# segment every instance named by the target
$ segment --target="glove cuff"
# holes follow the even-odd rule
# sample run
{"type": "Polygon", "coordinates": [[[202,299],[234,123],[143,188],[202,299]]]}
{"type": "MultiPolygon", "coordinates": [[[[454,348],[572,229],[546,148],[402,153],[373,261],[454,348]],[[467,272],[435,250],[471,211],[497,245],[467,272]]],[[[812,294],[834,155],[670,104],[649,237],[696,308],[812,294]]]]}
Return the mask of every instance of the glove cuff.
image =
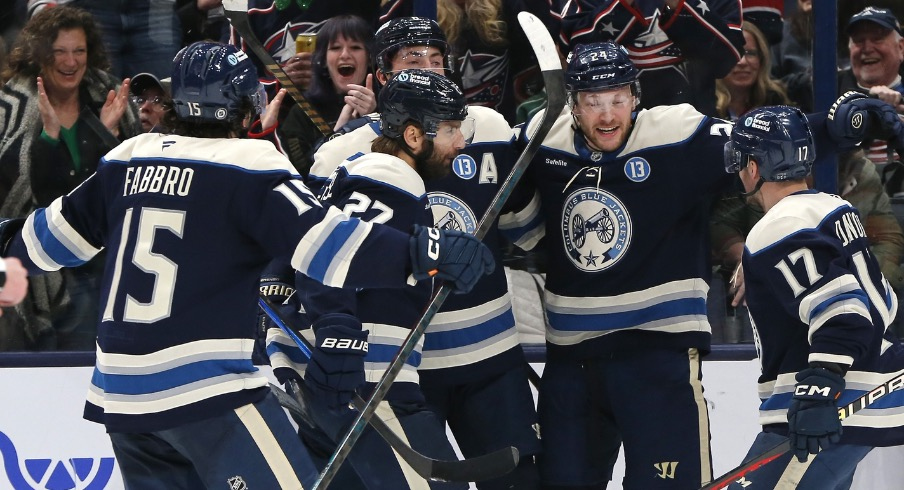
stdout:
{"type": "Polygon", "coordinates": [[[365,356],[370,348],[367,340],[369,331],[362,330],[360,321],[351,315],[340,313],[332,313],[318,318],[313,325],[315,332],[317,350],[332,354],[341,354],[365,356]]]}
{"type": "Polygon", "coordinates": [[[796,374],[795,378],[798,382],[795,386],[793,398],[800,400],[818,400],[823,401],[828,400],[835,401],[839,398],[845,387],[845,381],[842,376],[823,367],[811,367],[801,371],[796,374]]]}

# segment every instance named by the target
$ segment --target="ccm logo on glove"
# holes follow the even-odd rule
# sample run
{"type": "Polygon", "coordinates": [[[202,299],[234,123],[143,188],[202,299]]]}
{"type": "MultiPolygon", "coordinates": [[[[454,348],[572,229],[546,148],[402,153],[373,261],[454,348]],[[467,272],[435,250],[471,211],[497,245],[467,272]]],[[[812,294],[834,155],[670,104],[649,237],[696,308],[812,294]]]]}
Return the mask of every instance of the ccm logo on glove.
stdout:
{"type": "MultiPolygon", "coordinates": [[[[827,386],[823,387],[815,385],[807,385],[799,384],[795,386],[794,396],[812,396],[816,395],[824,397],[831,397],[832,387],[827,386]]],[[[841,393],[840,392],[835,395],[834,399],[838,399],[841,393]]]]}
{"type": "Polygon", "coordinates": [[[321,348],[351,350],[357,350],[366,353],[368,352],[368,342],[363,340],[350,339],[346,338],[336,338],[328,337],[323,339],[320,345],[321,348]]]}
{"type": "MultiPolygon", "coordinates": [[[[427,253],[429,258],[433,260],[438,260],[440,253],[440,245],[438,240],[440,239],[440,233],[439,229],[433,228],[428,228],[427,233],[429,238],[428,247],[427,253]]],[[[431,271],[431,275],[435,274],[435,271],[431,271]]]]}

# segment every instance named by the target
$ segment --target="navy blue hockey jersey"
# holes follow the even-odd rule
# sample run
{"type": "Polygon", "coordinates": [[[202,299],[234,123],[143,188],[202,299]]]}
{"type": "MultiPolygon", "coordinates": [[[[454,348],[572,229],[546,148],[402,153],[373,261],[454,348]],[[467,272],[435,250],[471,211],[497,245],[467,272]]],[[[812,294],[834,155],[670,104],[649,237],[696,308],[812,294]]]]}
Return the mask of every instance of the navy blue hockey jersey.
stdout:
{"type": "MultiPolygon", "coordinates": [[[[465,383],[480,377],[505,371],[524,362],[503,267],[497,267],[492,274],[481,279],[469,294],[449,296],[426,330],[422,361],[419,368],[422,380],[443,383],[465,383]]],[[[452,162],[450,176],[426,183],[435,227],[453,229],[473,233],[502,183],[510,172],[514,159],[513,134],[506,121],[499,113],[485,107],[469,106],[467,115],[475,119],[475,137],[452,162]]],[[[317,152],[308,178],[311,188],[317,188],[345,157],[354,152],[369,152],[371,143],[380,134],[379,123],[372,115],[369,124],[327,142],[317,152]]],[[[497,263],[501,263],[501,235],[494,227],[483,240],[492,252],[497,263]]]]}
{"type": "Polygon", "coordinates": [[[269,142],[237,139],[202,139],[160,134],[144,134],[124,142],[101,159],[97,172],[69,194],[28,216],[20,239],[13,242],[10,253],[21,258],[32,273],[82,265],[104,248],[109,248],[102,281],[96,364],[84,414],[87,419],[105,424],[110,432],[147,432],[181,425],[261,399],[267,393],[267,378],[252,364],[259,281],[264,266],[273,258],[281,259],[314,279],[336,287],[402,287],[408,279],[409,236],[392,229],[351,219],[336,208],[322,206],[304,185],[288,161],[269,142]]]}
{"type": "MultiPolygon", "coordinates": [[[[612,153],[594,152],[586,146],[583,136],[575,132],[569,109],[563,111],[542,143],[523,180],[537,189],[536,198],[517,212],[501,216],[500,225],[521,237],[514,243],[524,249],[532,249],[544,235],[547,258],[546,309],[548,317],[547,356],[589,357],[654,345],[708,351],[711,337],[705,305],[710,275],[708,236],[709,208],[714,195],[727,189],[734,178],[724,171],[723,148],[731,127],[730,123],[702,115],[687,104],[640,111],[624,147],[612,153]]],[[[518,141],[524,145],[542,116],[542,111],[522,130],[518,141]]]]}
{"type": "MultiPolygon", "coordinates": [[[[754,325],[762,372],[759,380],[760,422],[764,425],[787,424],[787,411],[796,383],[794,375],[815,360],[851,366],[845,377],[846,387],[838,406],[845,405],[904,370],[904,349],[898,340],[887,328],[897,311],[897,299],[870,252],[868,240],[856,209],[839,197],[814,191],[802,191],[782,199],[753,227],[748,236],[743,258],[747,303],[754,325]]],[[[904,391],[894,391],[846,420],[842,442],[884,446],[904,443],[904,391]]],[[[786,432],[786,425],[773,429],[786,432]]]]}

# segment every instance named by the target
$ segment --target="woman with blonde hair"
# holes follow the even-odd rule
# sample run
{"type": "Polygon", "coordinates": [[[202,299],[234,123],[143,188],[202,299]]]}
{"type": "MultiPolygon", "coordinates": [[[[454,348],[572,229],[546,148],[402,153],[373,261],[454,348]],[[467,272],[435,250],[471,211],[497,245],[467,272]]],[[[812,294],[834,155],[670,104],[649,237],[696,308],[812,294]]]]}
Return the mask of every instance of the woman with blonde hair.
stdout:
{"type": "Polygon", "coordinates": [[[771,57],[768,44],[763,33],[753,23],[743,22],[742,27],[745,42],[743,55],[740,60],[727,76],[716,81],[716,108],[718,116],[726,119],[735,120],[745,112],[758,107],[773,105],[792,105],[781,82],[771,77],[771,57]]]}

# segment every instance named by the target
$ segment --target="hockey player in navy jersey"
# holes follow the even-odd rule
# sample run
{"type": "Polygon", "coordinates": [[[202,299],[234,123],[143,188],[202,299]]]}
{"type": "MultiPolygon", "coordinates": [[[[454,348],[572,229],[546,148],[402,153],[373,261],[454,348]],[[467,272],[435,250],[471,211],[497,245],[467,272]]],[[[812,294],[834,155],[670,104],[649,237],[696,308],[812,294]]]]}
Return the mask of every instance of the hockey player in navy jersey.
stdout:
{"type": "MultiPolygon", "coordinates": [[[[398,73],[379,94],[382,134],[373,141],[373,152],[353,155],[336,168],[321,190],[321,199],[369,222],[382,223],[403,230],[433,225],[433,219],[424,183],[445,176],[453,159],[474,133],[473,119],[468,118],[464,95],[452,82],[442,76],[426,70],[406,70],[398,73]]],[[[367,383],[364,392],[372,389],[396,354],[411,328],[420,318],[433,290],[428,283],[400,289],[336,289],[315,284],[299,275],[296,290],[315,336],[315,346],[321,346],[324,332],[348,332],[348,337],[362,340],[371,339],[367,352],[349,352],[350,361],[345,364],[348,391],[337,394],[322,390],[316,367],[319,362],[316,351],[304,374],[314,420],[330,437],[337,441],[356,413],[348,408],[348,402],[358,385],[367,383]]],[[[426,408],[418,383],[417,367],[420,359],[420,348],[415,348],[375,414],[399,425],[408,440],[432,458],[457,459],[446,436],[444,422],[426,408]]],[[[404,469],[407,465],[398,461],[395,454],[376,432],[368,429],[350,453],[350,461],[367,488],[467,488],[466,484],[430,483],[404,469]]],[[[293,371],[285,371],[277,356],[271,356],[277,377],[296,376],[293,371]]],[[[271,335],[270,351],[290,343],[271,335]]],[[[286,349],[282,355],[298,358],[292,349],[286,349]]]]}
{"type": "MultiPolygon", "coordinates": [[[[687,104],[637,111],[637,70],[623,48],[611,42],[578,46],[570,55],[566,75],[572,113],[559,115],[522,181],[537,190],[533,199],[500,219],[500,224],[520,237],[515,244],[530,250],[543,238],[548,270],[544,306],[548,317],[547,362],[541,383],[538,408],[543,447],[540,469],[543,484],[549,488],[597,488],[609,478],[621,444],[626,457],[625,489],[695,489],[711,478],[708,417],[703,393],[700,356],[709,351],[711,336],[705,305],[709,278],[708,209],[713,196],[733,183],[720,162],[732,124],[703,115],[687,104]]],[[[524,126],[518,141],[525,145],[542,112],[524,126]]],[[[855,124],[848,119],[835,118],[834,125],[855,124]]]]}
{"type": "MultiPolygon", "coordinates": [[[[218,488],[287,489],[310,488],[318,473],[260,372],[251,361],[259,281],[264,265],[279,257],[313,279],[335,287],[403,288],[414,278],[444,277],[461,290],[468,290],[479,275],[492,267],[490,254],[480,243],[463,233],[422,228],[413,236],[379,224],[362,222],[319,202],[304,185],[288,160],[268,142],[237,139],[263,103],[256,71],[244,51],[214,43],[196,43],[182,50],[174,60],[172,79],[173,110],[165,124],[176,134],[147,133],[124,142],[101,159],[97,172],[72,192],[24,219],[0,222],[0,253],[19,258],[31,274],[83,264],[105,248],[110,248],[102,282],[96,365],[85,409],[85,418],[105,425],[127,489],[181,489],[218,488]]],[[[341,356],[323,351],[318,374],[323,392],[342,388],[341,356]]]]}
{"type": "Polygon", "coordinates": [[[817,152],[807,118],[796,108],[778,106],[756,109],[739,118],[725,152],[726,171],[739,174],[747,196],[767,212],[748,234],[743,257],[747,303],[754,326],[762,372],[759,382],[761,432],[751,447],[748,458],[758,455],[790,436],[791,450],[765,466],[746,475],[743,483],[728,487],[748,490],[786,488],[821,490],[849,488],[858,462],[874,447],[904,444],[904,391],[894,391],[858,413],[840,423],[838,408],[904,371],[904,348],[888,328],[898,308],[896,297],[869,248],[869,242],[856,209],[840,197],[808,189],[806,180],[817,152]]]}
{"type": "MultiPolygon", "coordinates": [[[[539,452],[540,444],[534,427],[537,419],[526,371],[528,367],[518,337],[504,270],[499,266],[492,274],[482,279],[469,294],[449,296],[426,331],[419,371],[422,390],[430,408],[447,421],[465,457],[476,457],[504,447],[516,446],[522,461],[514,472],[495,480],[476,483],[479,489],[514,488],[529,490],[538,486],[538,476],[533,456],[539,452]]],[[[425,182],[435,226],[473,233],[516,160],[513,144],[513,134],[507,122],[498,112],[485,107],[468,105],[468,116],[475,120],[475,136],[454,159],[448,177],[425,182]]],[[[448,74],[446,38],[435,21],[416,17],[403,17],[386,22],[375,35],[376,79],[383,84],[403,68],[418,67],[448,74]]],[[[358,152],[369,153],[373,140],[380,135],[380,120],[373,116],[356,121],[361,127],[324,143],[316,153],[308,180],[312,188],[318,188],[342,160],[358,152]]],[[[483,241],[493,252],[497,262],[501,261],[503,238],[497,228],[492,228],[483,241]]]]}

